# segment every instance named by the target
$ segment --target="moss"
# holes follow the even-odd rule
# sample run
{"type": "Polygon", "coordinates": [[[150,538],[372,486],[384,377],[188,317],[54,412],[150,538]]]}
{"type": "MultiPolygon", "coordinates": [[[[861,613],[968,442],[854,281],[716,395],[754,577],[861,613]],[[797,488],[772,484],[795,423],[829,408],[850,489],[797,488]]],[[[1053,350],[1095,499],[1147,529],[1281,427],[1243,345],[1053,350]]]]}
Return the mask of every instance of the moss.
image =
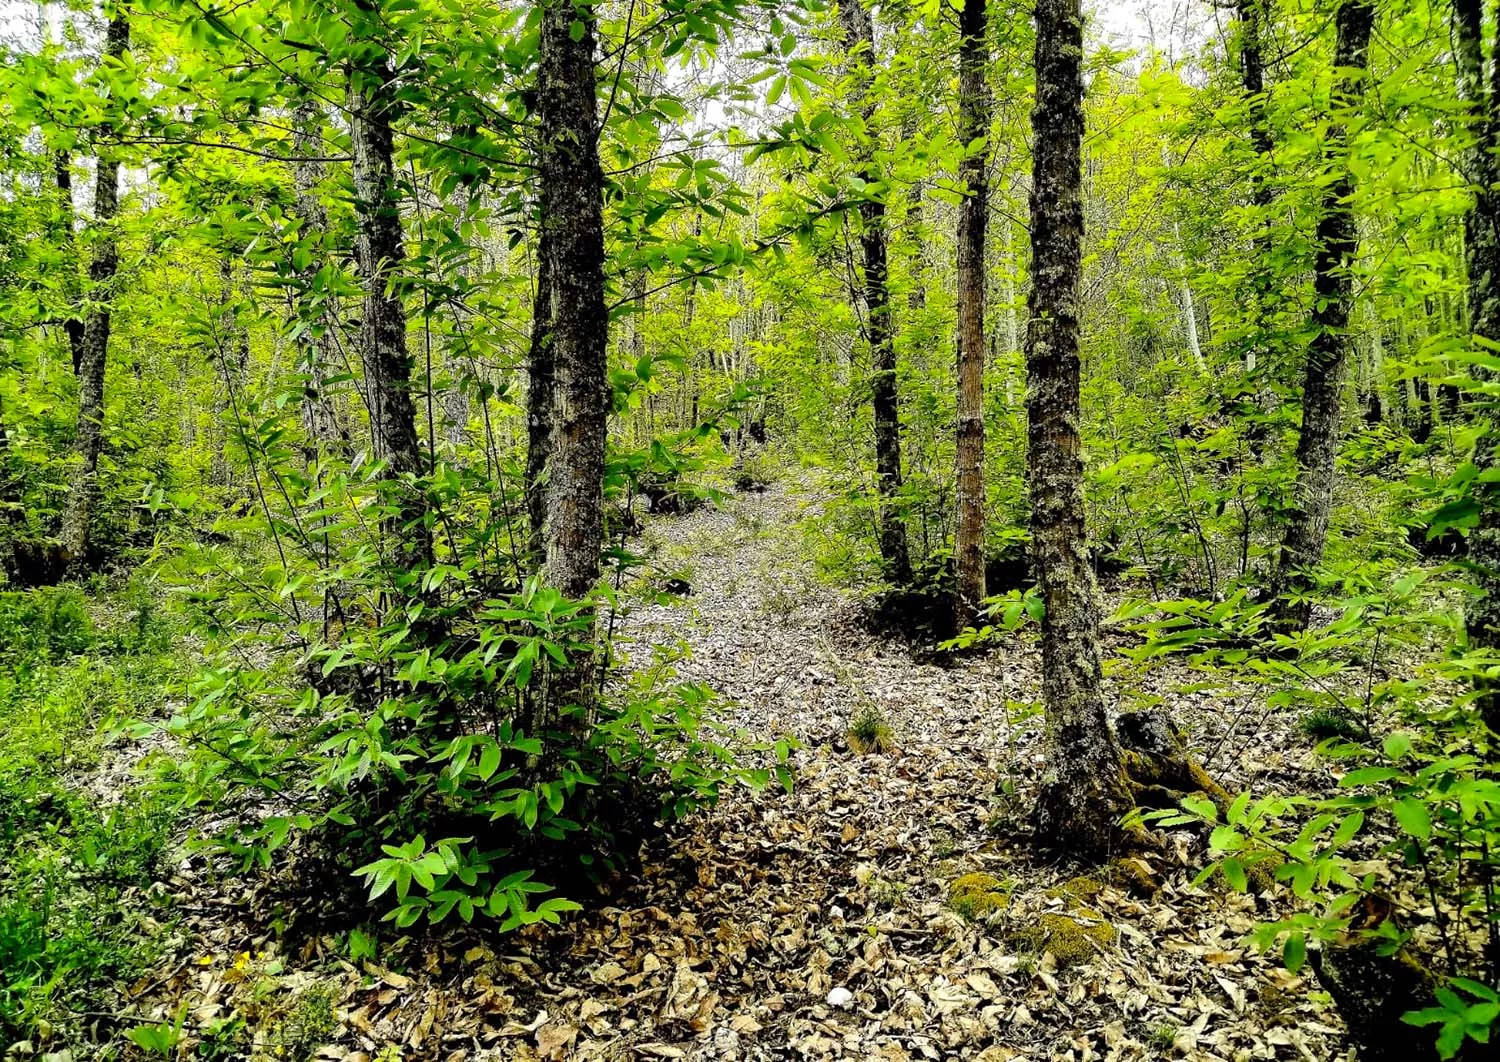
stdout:
{"type": "Polygon", "coordinates": [[[1009,890],[998,878],[986,873],[969,873],[961,876],[951,883],[949,890],[949,905],[954,911],[970,921],[982,921],[1005,909],[1009,901],[1009,890]]]}
{"type": "Polygon", "coordinates": [[[1091,960],[1104,949],[1114,945],[1118,936],[1117,929],[1097,912],[1085,907],[1079,907],[1068,913],[1046,912],[1015,929],[1012,939],[1016,944],[1035,952],[1051,952],[1060,970],[1091,960]]]}
{"type": "Polygon", "coordinates": [[[1070,901],[1074,904],[1085,904],[1096,898],[1104,888],[1103,883],[1094,877],[1087,875],[1080,875],[1048,890],[1043,894],[1050,898],[1058,898],[1070,901]]]}

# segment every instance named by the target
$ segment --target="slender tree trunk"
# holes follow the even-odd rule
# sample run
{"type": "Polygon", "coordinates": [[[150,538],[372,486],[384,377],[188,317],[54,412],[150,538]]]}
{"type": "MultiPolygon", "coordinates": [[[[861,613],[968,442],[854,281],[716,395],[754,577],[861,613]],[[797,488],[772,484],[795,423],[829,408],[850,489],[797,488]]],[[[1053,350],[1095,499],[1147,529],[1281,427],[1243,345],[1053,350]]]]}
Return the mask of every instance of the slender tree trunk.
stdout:
{"type": "MultiPolygon", "coordinates": [[[[1297,450],[1297,476],[1293,506],[1272,585],[1273,597],[1304,592],[1310,587],[1309,570],[1321,562],[1331,513],[1340,428],[1341,401],[1350,345],[1348,329],[1353,298],[1353,280],[1350,269],[1358,250],[1358,235],[1351,201],[1355,186],[1348,162],[1347,131],[1348,113],[1362,97],[1369,41],[1374,19],[1374,4],[1360,0],[1345,0],[1338,12],[1334,63],[1340,75],[1334,91],[1334,107],[1343,112],[1330,127],[1324,155],[1337,174],[1324,193],[1316,235],[1314,334],[1307,353],[1302,402],[1303,414],[1297,450]]],[[[1286,624],[1301,630],[1309,620],[1309,603],[1278,605],[1279,614],[1286,624]]]]}
{"type": "MultiPolygon", "coordinates": [[[[1500,67],[1493,69],[1494,84],[1485,80],[1484,14],[1481,0],[1454,0],[1454,17],[1461,95],[1469,108],[1473,143],[1465,165],[1474,198],[1465,219],[1465,263],[1467,271],[1467,317],[1476,344],[1500,342],[1500,157],[1500,67]]],[[[1470,644],[1493,655],[1500,655],[1500,498],[1492,486],[1478,486],[1480,506],[1478,527],[1468,537],[1468,552],[1480,591],[1467,607],[1465,620],[1470,644]]],[[[1500,437],[1490,425],[1476,442],[1474,461],[1483,474],[1500,464],[1496,451],[1500,437]]],[[[1477,704],[1487,726],[1500,735],[1500,686],[1488,684],[1482,690],[1477,704]]],[[[1496,374],[1476,368],[1474,374],[1491,383],[1496,374]]]]}
{"type": "MultiPolygon", "coordinates": [[[[603,542],[603,482],[609,397],[607,374],[608,321],[604,298],[603,178],[597,143],[595,28],[592,8],[558,0],[545,0],[541,18],[538,81],[540,145],[539,182],[544,268],[548,273],[547,342],[554,369],[550,453],[547,460],[544,531],[546,581],[571,599],[588,598],[598,583],[603,542]]],[[[557,703],[587,708],[592,703],[596,661],[592,654],[582,654],[573,661],[557,692],[557,703]]],[[[564,724],[576,732],[586,726],[586,717],[575,716],[564,724]]]]}
{"type": "Polygon", "coordinates": [[[1032,274],[1026,348],[1029,389],[1028,478],[1031,501],[1032,556],[1045,606],[1042,629],[1043,685],[1048,760],[1035,817],[1039,835],[1063,846],[1090,852],[1106,851],[1119,836],[1118,819],[1133,803],[1121,755],[1106,714],[1099,649],[1099,597],[1087,548],[1079,429],[1080,409],[1079,297],[1083,222],[1081,183],[1083,23],[1079,0],[1036,0],[1036,95],[1033,117],[1032,274]]]}
{"type": "Polygon", "coordinates": [[[328,215],[318,192],[326,176],[324,164],[313,160],[324,153],[320,134],[323,118],[317,99],[309,97],[299,102],[294,111],[294,150],[299,160],[294,164],[295,212],[301,224],[301,240],[315,243],[320,250],[301,272],[303,288],[297,295],[296,308],[305,337],[298,370],[304,380],[300,416],[305,439],[304,458],[310,466],[320,453],[347,459],[351,450],[348,432],[340,420],[325,381],[338,372],[338,352],[326,303],[327,294],[314,291],[315,280],[326,259],[321,250],[328,231],[328,215]]]}
{"type": "Polygon", "coordinates": [[[545,557],[546,484],[545,474],[552,443],[552,425],[555,373],[553,351],[550,339],[551,325],[551,305],[550,258],[544,233],[538,243],[537,276],[527,362],[528,381],[527,406],[528,442],[525,487],[529,526],[529,551],[539,565],[545,557]]]}
{"type": "Polygon", "coordinates": [[[916,314],[926,309],[926,233],[925,202],[927,187],[926,181],[920,179],[913,182],[908,190],[906,223],[911,247],[911,281],[908,293],[908,308],[916,314]]]}
{"type": "Polygon", "coordinates": [[[956,445],[955,614],[958,630],[972,624],[986,593],[984,545],[985,497],[984,472],[985,261],[988,185],[990,102],[986,80],[988,64],[985,0],[965,0],[960,13],[959,139],[965,153],[959,165],[959,178],[967,193],[959,206],[957,288],[959,329],[956,445]],[[978,140],[984,140],[983,148],[974,147],[978,140]]]}
{"type": "Polygon", "coordinates": [[[386,462],[385,478],[391,483],[398,509],[385,528],[400,567],[412,570],[432,561],[432,539],[422,495],[404,481],[423,470],[412,392],[412,360],[407,343],[407,320],[399,282],[404,255],[404,237],[394,163],[394,121],[398,113],[397,84],[385,53],[371,50],[349,65],[349,104],[357,230],[354,254],[364,293],[359,340],[374,457],[386,462]]]}
{"type": "Polygon", "coordinates": [[[1272,299],[1273,275],[1266,261],[1270,250],[1269,215],[1273,199],[1270,174],[1274,144],[1266,113],[1262,42],[1268,7],[1274,0],[1237,0],[1236,8],[1239,30],[1240,72],[1249,121],[1249,136],[1256,158],[1250,172],[1251,200],[1256,209],[1255,234],[1252,244],[1254,264],[1250,273],[1253,336],[1244,353],[1244,369],[1247,374],[1254,373],[1265,344],[1264,332],[1272,299]]]}
{"type": "MultiPolygon", "coordinates": [[[[85,317],[81,348],[77,358],[79,404],[74,448],[78,462],[62,517],[60,536],[60,558],[64,567],[75,570],[88,563],[98,494],[97,469],[103,441],[104,393],[111,325],[112,288],[119,260],[115,227],[119,203],[119,158],[109,145],[101,145],[97,151],[94,220],[98,232],[89,269],[91,306],[85,317]]],[[[104,53],[107,61],[120,61],[128,47],[130,28],[124,9],[117,9],[107,26],[104,53]]]]}
{"type": "MultiPolygon", "coordinates": [[[[898,506],[902,483],[897,367],[888,290],[886,214],[884,202],[869,197],[860,203],[864,295],[872,369],[872,396],[879,505],[879,543],[885,577],[900,586],[912,581],[906,527],[898,506]]],[[[861,177],[870,186],[881,180],[875,160],[873,120],[876,108],[870,73],[876,58],[872,19],[859,0],[844,0],[838,5],[846,46],[854,62],[860,63],[859,93],[866,130],[866,144],[862,150],[861,177]]]]}
{"type": "Polygon", "coordinates": [[[64,254],[66,271],[63,278],[63,295],[70,305],[68,316],[63,320],[63,327],[68,341],[72,367],[77,378],[84,360],[86,327],[84,322],[79,267],[76,260],[75,209],[73,200],[71,155],[65,151],[57,151],[53,157],[55,187],[58,195],[59,212],[58,237],[64,254]]]}

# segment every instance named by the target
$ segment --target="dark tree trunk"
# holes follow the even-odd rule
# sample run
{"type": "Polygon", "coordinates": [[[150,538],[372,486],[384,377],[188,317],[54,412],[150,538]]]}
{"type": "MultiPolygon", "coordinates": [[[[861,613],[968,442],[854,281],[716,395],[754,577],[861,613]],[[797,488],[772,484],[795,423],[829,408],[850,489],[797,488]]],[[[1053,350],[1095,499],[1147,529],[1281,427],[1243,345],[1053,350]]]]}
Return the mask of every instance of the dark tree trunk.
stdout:
{"type": "Polygon", "coordinates": [[[301,224],[301,240],[314,243],[321,249],[301,272],[302,288],[297,297],[297,310],[305,337],[298,370],[304,380],[300,416],[305,439],[304,458],[310,466],[321,453],[347,459],[351,450],[348,432],[340,420],[325,380],[338,372],[339,357],[326,300],[329,294],[312,289],[326,256],[320,252],[328,231],[328,215],[318,192],[326,176],[324,164],[314,160],[323,154],[321,131],[323,116],[316,99],[309,97],[299,102],[294,112],[294,151],[299,160],[294,164],[295,212],[301,224]]]}
{"type": "Polygon", "coordinates": [[[1031,500],[1032,557],[1045,606],[1042,630],[1043,683],[1048,761],[1035,817],[1039,836],[1076,851],[1101,852],[1119,838],[1118,819],[1132,804],[1131,790],[1105,708],[1099,650],[1099,598],[1087,546],[1079,429],[1080,411],[1079,298],[1083,220],[1081,197],[1081,146],[1083,131],[1083,36],[1080,0],[1036,0],[1036,89],[1031,206],[1032,274],[1026,343],[1029,388],[1028,481],[1031,500]]]}
{"type": "MultiPolygon", "coordinates": [[[[884,201],[866,197],[860,204],[864,299],[866,306],[866,329],[872,364],[872,396],[879,505],[879,542],[885,577],[900,586],[912,581],[905,522],[898,509],[902,482],[897,368],[888,289],[886,213],[884,201]]],[[[838,7],[846,45],[854,63],[860,64],[859,93],[866,130],[860,177],[870,186],[881,180],[875,160],[873,120],[876,108],[870,72],[875,60],[873,25],[869,14],[861,5],[861,0],[844,0],[838,7]]]]}
{"type": "Polygon", "coordinates": [[[58,236],[64,254],[66,271],[63,278],[63,293],[70,305],[68,315],[62,323],[68,341],[73,372],[78,375],[84,359],[86,326],[81,315],[83,311],[79,269],[76,259],[75,214],[72,185],[71,156],[67,151],[57,151],[53,157],[55,186],[58,194],[59,213],[58,236]]]}
{"type": "Polygon", "coordinates": [[[973,623],[985,594],[984,520],[985,516],[984,454],[985,260],[988,183],[990,104],[986,79],[988,63],[985,0],[965,0],[960,15],[959,90],[959,139],[965,153],[959,165],[959,178],[967,193],[959,208],[957,244],[957,292],[959,329],[956,443],[955,617],[958,630],[973,623]],[[975,141],[984,139],[983,149],[974,148],[975,141]]]}
{"type": "MultiPolygon", "coordinates": [[[[1486,83],[1483,6],[1480,0],[1454,0],[1455,43],[1459,62],[1459,92],[1468,106],[1473,142],[1464,167],[1475,198],[1465,218],[1465,253],[1468,285],[1467,310],[1470,330],[1477,341],[1500,342],[1500,160],[1495,153],[1500,146],[1500,84],[1486,83]]],[[[1474,566],[1480,593],[1468,605],[1465,618],[1469,640],[1475,647],[1494,653],[1500,650],[1500,497],[1493,487],[1476,483],[1480,502],[1479,524],[1468,537],[1468,556],[1474,566]]],[[[1483,473],[1496,467],[1499,438],[1491,425],[1475,444],[1475,463],[1483,473]]],[[[1488,685],[1477,703],[1488,727],[1500,734],[1500,687],[1488,685]]],[[[1495,374],[1476,368],[1474,374],[1491,383],[1495,374]]],[[[1500,82],[1500,67],[1492,75],[1500,82]]]]}
{"type": "MultiPolygon", "coordinates": [[[[89,267],[90,307],[85,317],[81,349],[76,348],[79,403],[74,447],[77,463],[62,518],[59,540],[62,567],[76,570],[88,562],[99,493],[97,474],[103,439],[104,393],[111,325],[112,289],[119,261],[115,227],[119,203],[118,185],[120,162],[112,146],[101,144],[97,152],[94,218],[98,233],[89,267]]],[[[130,29],[127,15],[119,8],[107,26],[104,53],[107,61],[120,61],[128,47],[130,29]]]]}
{"type": "Polygon", "coordinates": [[[527,363],[528,377],[527,406],[528,442],[525,487],[529,524],[529,551],[539,564],[545,557],[544,533],[547,503],[544,476],[551,449],[555,368],[550,336],[550,318],[551,292],[549,258],[544,236],[538,247],[537,279],[527,363]]]}
{"type": "Polygon", "coordinates": [[[397,85],[386,54],[372,48],[349,64],[349,110],[351,118],[352,169],[357,223],[355,258],[364,293],[359,340],[366,402],[369,410],[373,456],[386,462],[385,477],[391,487],[396,509],[386,528],[398,566],[409,570],[431,562],[432,542],[422,495],[405,481],[423,470],[412,392],[412,360],[407,343],[407,322],[400,281],[404,252],[404,238],[394,160],[393,124],[398,112],[397,85]]]}
{"type": "MultiPolygon", "coordinates": [[[[1332,102],[1341,113],[1330,127],[1323,155],[1336,174],[1324,192],[1316,234],[1314,334],[1307,353],[1302,400],[1303,415],[1297,450],[1297,476],[1293,505],[1272,584],[1273,597],[1304,593],[1310,586],[1309,571],[1321,562],[1331,512],[1343,390],[1349,354],[1348,327],[1353,298],[1353,279],[1349,269],[1358,251],[1358,237],[1351,199],[1355,187],[1348,163],[1347,116],[1362,96],[1374,10],[1372,3],[1346,0],[1338,10],[1334,63],[1339,75],[1332,102]]],[[[1276,607],[1283,623],[1298,630],[1306,626],[1311,605],[1283,602],[1276,607]]]]}
{"type": "Polygon", "coordinates": [[[1237,0],[1236,10],[1239,33],[1239,56],[1242,87],[1245,95],[1251,145],[1256,156],[1250,172],[1251,199],[1256,211],[1253,245],[1254,259],[1249,276],[1253,333],[1244,353],[1244,367],[1247,374],[1255,371],[1266,346],[1265,331],[1272,301],[1273,272],[1267,261],[1270,249],[1269,214],[1273,199],[1270,170],[1274,145],[1266,113],[1262,42],[1268,6],[1273,0],[1237,0]]]}
{"type": "MultiPolygon", "coordinates": [[[[597,145],[598,129],[593,8],[559,0],[544,0],[540,31],[538,85],[540,146],[539,173],[541,248],[546,276],[546,346],[553,370],[550,447],[545,466],[544,579],[570,599],[588,598],[598,583],[603,542],[603,480],[610,395],[607,374],[608,317],[604,299],[603,178],[597,145]]],[[[553,703],[588,708],[593,699],[597,661],[594,653],[578,654],[556,689],[553,703]]],[[[576,732],[586,726],[586,717],[575,716],[567,725],[576,732]]]]}

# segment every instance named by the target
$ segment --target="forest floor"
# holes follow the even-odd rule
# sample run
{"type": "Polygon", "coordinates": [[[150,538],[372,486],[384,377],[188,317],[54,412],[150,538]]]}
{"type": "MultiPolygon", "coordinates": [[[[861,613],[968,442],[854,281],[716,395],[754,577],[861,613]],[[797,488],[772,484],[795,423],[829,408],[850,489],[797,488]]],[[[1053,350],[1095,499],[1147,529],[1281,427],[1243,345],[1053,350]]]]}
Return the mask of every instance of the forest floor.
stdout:
{"type": "MultiPolygon", "coordinates": [[[[672,664],[682,678],[705,681],[727,697],[722,720],[759,740],[795,736],[795,789],[730,790],[715,808],[667,830],[644,847],[642,871],[601,906],[502,938],[474,929],[374,941],[345,934],[279,936],[264,900],[226,889],[198,860],[184,860],[166,887],[181,896],[169,960],[132,987],[122,1004],[132,1021],[183,1021],[209,1047],[223,1035],[222,1055],[198,1047],[198,1056],[366,1060],[920,1058],[1029,1059],[1331,1059],[1343,1053],[1340,1023],[1308,970],[1299,977],[1246,948],[1245,933],[1282,909],[1284,898],[1195,886],[1192,834],[1151,869],[1160,889],[1143,893],[1131,874],[1108,869],[1084,877],[1031,848],[1018,828],[1040,767],[1037,652],[1028,634],[984,655],[945,663],[865,631],[859,600],[819,582],[805,537],[819,506],[813,493],[774,488],[681,516],[651,519],[643,541],[655,567],[692,585],[687,595],[637,603],[616,628],[634,669],[651,666],[651,644],[686,648],[672,664]],[[891,724],[895,751],[860,756],[848,748],[849,719],[870,704],[891,724]],[[952,883],[970,874],[976,891],[954,903],[952,883]]],[[[1167,671],[1133,679],[1121,695],[1165,699],[1229,789],[1327,786],[1305,736],[1254,708],[1250,693],[1171,693],[1193,676],[1167,671]]]]}

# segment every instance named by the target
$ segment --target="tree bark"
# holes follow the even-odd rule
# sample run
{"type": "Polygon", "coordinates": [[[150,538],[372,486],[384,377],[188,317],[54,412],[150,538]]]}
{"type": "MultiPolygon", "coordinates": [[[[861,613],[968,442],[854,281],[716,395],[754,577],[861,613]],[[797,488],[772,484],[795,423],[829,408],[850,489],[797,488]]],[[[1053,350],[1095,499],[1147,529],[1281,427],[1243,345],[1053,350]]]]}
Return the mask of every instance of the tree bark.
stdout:
{"type": "MultiPolygon", "coordinates": [[[[549,453],[545,462],[544,579],[570,599],[588,598],[598,583],[603,542],[603,480],[610,395],[607,374],[608,320],[604,297],[603,178],[598,146],[594,9],[561,0],[543,0],[538,78],[540,150],[539,175],[542,269],[546,276],[544,347],[553,369],[549,453]]],[[[557,689],[555,704],[587,708],[593,701],[595,653],[577,653],[557,689]]],[[[586,717],[573,716],[569,728],[576,732],[586,725],[586,717]]]]}
{"type": "Polygon", "coordinates": [[[973,624],[986,593],[984,545],[985,498],[984,467],[985,262],[988,185],[990,102],[986,80],[988,63],[985,0],[965,0],[960,13],[959,88],[959,138],[964,154],[959,165],[959,181],[967,191],[960,205],[958,225],[957,297],[959,326],[956,442],[955,613],[957,630],[973,624]]]}
{"type": "MultiPolygon", "coordinates": [[[[888,289],[886,213],[884,201],[872,193],[860,203],[861,230],[860,237],[864,271],[863,290],[867,318],[866,327],[872,366],[872,397],[879,506],[879,547],[886,579],[903,586],[912,580],[905,522],[898,509],[902,482],[897,366],[888,289]]],[[[876,57],[872,19],[859,0],[844,0],[838,6],[846,47],[858,66],[858,90],[867,137],[861,150],[860,177],[869,187],[882,181],[875,159],[872,124],[876,108],[870,72],[876,57]]]]}
{"type": "MultiPolygon", "coordinates": [[[[1348,162],[1347,117],[1339,117],[1330,127],[1323,155],[1336,174],[1324,193],[1316,233],[1313,326],[1316,331],[1307,351],[1302,400],[1303,414],[1297,449],[1297,474],[1293,506],[1282,542],[1277,570],[1272,581],[1273,598],[1305,592],[1310,586],[1309,570],[1321,563],[1332,506],[1336,459],[1340,440],[1340,412],[1350,344],[1348,329],[1354,293],[1350,268],[1358,251],[1358,235],[1351,200],[1355,186],[1348,162]]],[[[1333,96],[1334,109],[1347,113],[1362,97],[1374,10],[1373,4],[1359,0],[1345,0],[1338,12],[1334,63],[1339,73],[1333,96]]],[[[1276,606],[1279,618],[1288,628],[1303,629],[1309,620],[1310,602],[1282,602],[1276,606]]]]}
{"type": "MultiPolygon", "coordinates": [[[[1465,262],[1467,273],[1467,314],[1475,345],[1500,342],[1500,160],[1495,153],[1500,147],[1500,83],[1486,83],[1482,0],[1454,0],[1454,34],[1459,67],[1459,91],[1468,108],[1473,144],[1465,161],[1466,174],[1474,199],[1465,218],[1465,262]]],[[[1480,592],[1467,606],[1465,620],[1470,644],[1492,655],[1500,654],[1500,495],[1490,485],[1481,485],[1482,476],[1476,482],[1480,505],[1478,526],[1468,536],[1468,551],[1480,592]]],[[[1488,684],[1481,689],[1477,704],[1483,718],[1492,731],[1500,735],[1500,686],[1488,684]]],[[[1500,439],[1490,425],[1476,442],[1474,460],[1482,474],[1500,463],[1495,450],[1500,439]]],[[[1476,367],[1475,376],[1491,383],[1496,374],[1476,367]]],[[[1500,82],[1499,68],[1491,75],[1500,82]]]]}
{"type": "Polygon", "coordinates": [[[75,211],[72,188],[71,155],[65,151],[57,151],[53,157],[55,187],[58,195],[59,209],[58,237],[64,253],[66,272],[63,279],[63,294],[71,305],[70,312],[62,323],[69,345],[71,364],[76,378],[84,360],[86,327],[83,317],[82,297],[78,264],[76,260],[75,211]]]}
{"type": "MultiPolygon", "coordinates": [[[[74,449],[78,461],[62,517],[59,539],[61,566],[74,571],[88,563],[98,498],[97,468],[102,447],[106,370],[111,327],[112,287],[120,260],[115,226],[119,204],[119,157],[111,147],[102,144],[97,151],[94,214],[97,237],[89,270],[90,285],[89,302],[77,364],[79,402],[74,449]]],[[[104,51],[105,62],[119,62],[129,46],[130,25],[124,10],[119,7],[107,26],[104,51]]]]}
{"type": "Polygon", "coordinates": [[[545,471],[551,450],[555,368],[550,336],[551,324],[550,318],[551,292],[549,257],[544,238],[538,245],[536,291],[533,299],[531,328],[527,362],[528,383],[527,404],[528,441],[525,488],[529,525],[529,551],[539,565],[545,558],[546,546],[544,537],[547,505],[545,471]]]}
{"type": "Polygon", "coordinates": [[[350,62],[348,88],[356,220],[355,260],[364,293],[359,343],[364,376],[364,392],[370,418],[373,456],[386,462],[384,473],[397,508],[384,528],[399,567],[410,570],[432,562],[432,539],[421,493],[406,481],[423,470],[411,388],[412,360],[407,341],[407,322],[400,281],[404,252],[404,237],[394,163],[394,121],[398,113],[397,84],[386,53],[371,48],[350,62]]]}
{"type": "MultiPolygon", "coordinates": [[[[326,257],[319,252],[301,272],[302,289],[297,296],[297,310],[306,337],[298,368],[304,380],[300,416],[305,439],[304,459],[311,466],[321,453],[347,459],[351,450],[348,432],[340,420],[325,380],[337,372],[338,353],[324,296],[312,290],[326,257]]],[[[301,224],[301,239],[316,242],[320,248],[328,230],[328,216],[318,192],[326,176],[324,163],[315,160],[322,152],[321,137],[322,113],[315,98],[310,96],[300,101],[294,111],[294,150],[299,159],[294,165],[295,212],[301,224]]]]}
{"type": "Polygon", "coordinates": [[[1043,688],[1048,760],[1035,817],[1038,836],[1070,849],[1096,853],[1109,849],[1120,836],[1118,820],[1133,804],[1121,754],[1106,714],[1099,649],[1099,598],[1087,547],[1079,429],[1080,407],[1079,299],[1083,221],[1081,183],[1083,23],[1079,0],[1036,0],[1036,90],[1031,207],[1032,275],[1026,343],[1028,379],[1028,482],[1031,501],[1032,556],[1045,606],[1042,628],[1043,688]]]}
{"type": "Polygon", "coordinates": [[[1269,173],[1274,145],[1266,114],[1262,41],[1267,9],[1272,0],[1237,0],[1236,9],[1239,37],[1241,82],[1246,99],[1250,139],[1256,158],[1250,172],[1251,200],[1256,209],[1256,231],[1252,244],[1254,264],[1250,274],[1253,336],[1244,353],[1244,369],[1247,374],[1255,372],[1264,343],[1264,330],[1271,297],[1271,274],[1266,262],[1270,246],[1268,231],[1268,216],[1273,199],[1269,173]]]}

